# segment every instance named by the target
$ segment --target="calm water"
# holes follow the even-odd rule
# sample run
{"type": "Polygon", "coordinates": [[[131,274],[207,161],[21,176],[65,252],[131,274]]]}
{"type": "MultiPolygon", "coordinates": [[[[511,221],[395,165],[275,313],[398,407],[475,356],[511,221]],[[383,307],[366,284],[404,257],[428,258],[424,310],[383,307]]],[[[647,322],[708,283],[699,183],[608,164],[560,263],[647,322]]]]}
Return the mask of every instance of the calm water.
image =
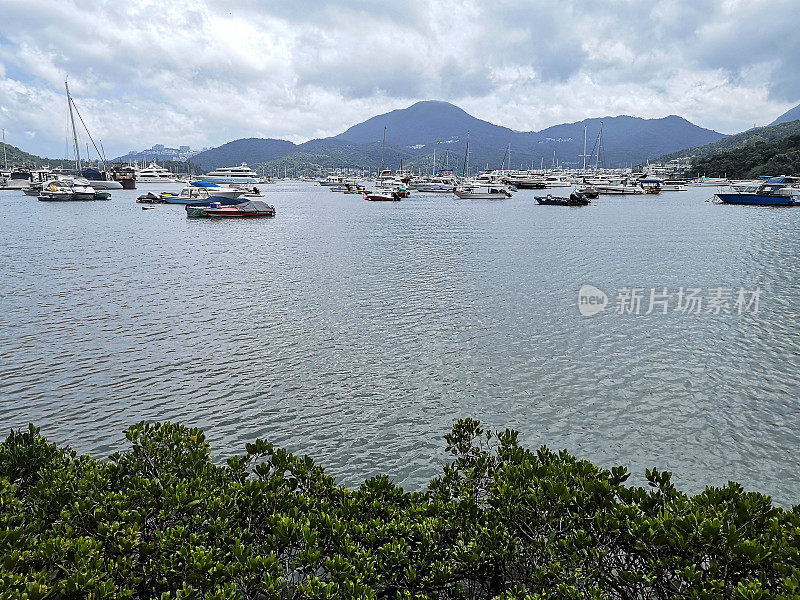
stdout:
{"type": "Polygon", "coordinates": [[[721,206],[705,202],[714,190],[699,189],[644,198],[601,198],[595,206],[575,209],[537,206],[528,190],[504,202],[470,201],[420,194],[396,204],[370,203],[303,182],[264,186],[279,215],[274,219],[243,222],[189,221],[180,205],[143,211],[132,200],[152,186],[115,194],[111,202],[47,204],[14,192],[0,192],[0,426],[4,431],[33,421],[53,440],[102,457],[124,445],[123,429],[139,420],[172,420],[203,427],[220,457],[243,451],[244,443],[260,436],[313,457],[348,486],[383,471],[408,488],[421,488],[445,460],[441,437],[458,417],[473,416],[492,426],[519,428],[527,444],[562,448],[606,466],[624,464],[639,476],[650,466],[674,470],[677,483],[688,492],[736,480],[785,504],[800,502],[800,210],[721,206]],[[592,317],[579,316],[576,291],[588,282],[616,297],[619,287],[645,287],[645,313],[651,288],[762,288],[758,313],[621,315],[609,310],[592,317]]]}

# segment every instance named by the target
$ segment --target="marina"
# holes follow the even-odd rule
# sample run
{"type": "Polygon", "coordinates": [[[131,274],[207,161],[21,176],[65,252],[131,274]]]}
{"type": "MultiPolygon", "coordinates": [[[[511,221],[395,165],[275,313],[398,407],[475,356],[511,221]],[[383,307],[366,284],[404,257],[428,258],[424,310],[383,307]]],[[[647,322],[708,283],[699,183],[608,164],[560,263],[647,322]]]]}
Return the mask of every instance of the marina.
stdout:
{"type": "Polygon", "coordinates": [[[126,424],[142,419],[187,420],[202,427],[223,457],[257,436],[314,456],[345,484],[382,471],[409,489],[417,489],[441,467],[440,433],[459,415],[481,412],[486,423],[522,429],[527,444],[564,448],[604,465],[627,464],[635,474],[654,464],[668,465],[683,490],[734,479],[787,503],[800,492],[800,478],[785,458],[785,448],[798,446],[794,399],[800,391],[800,367],[796,350],[800,319],[800,266],[790,253],[800,230],[800,210],[712,203],[716,188],[701,187],[653,196],[603,196],[580,210],[560,210],[536,204],[537,190],[519,190],[508,199],[461,201],[452,194],[414,193],[400,202],[366,202],[362,196],[336,193],[312,182],[279,181],[263,199],[276,210],[274,219],[191,219],[182,206],[164,205],[143,212],[135,199],[147,190],[180,192],[181,183],[115,191],[108,202],[41,203],[19,191],[2,193],[0,218],[14,236],[1,236],[3,296],[0,372],[6,401],[0,405],[0,423],[20,428],[33,419],[50,437],[102,456],[120,447],[126,424]],[[617,287],[760,287],[765,293],[758,314],[644,315],[601,314],[587,319],[576,310],[577,287],[585,281],[611,293],[617,287]],[[233,378],[219,360],[238,363],[233,378]],[[13,266],[32,257],[25,272],[13,266]],[[231,260],[216,260],[223,248],[231,260]]]}

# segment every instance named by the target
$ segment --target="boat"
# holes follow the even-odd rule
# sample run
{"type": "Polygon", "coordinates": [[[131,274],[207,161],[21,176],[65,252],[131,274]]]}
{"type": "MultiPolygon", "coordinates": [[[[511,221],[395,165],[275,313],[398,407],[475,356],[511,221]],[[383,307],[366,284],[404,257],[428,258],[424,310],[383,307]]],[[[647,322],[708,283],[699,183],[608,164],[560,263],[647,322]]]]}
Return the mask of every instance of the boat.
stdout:
{"type": "Polygon", "coordinates": [[[152,162],[149,166],[139,169],[135,171],[135,180],[139,183],[179,183],[179,180],[168,170],[162,167],[158,166],[156,162],[152,162]]]}
{"type": "Polygon", "coordinates": [[[116,164],[111,167],[110,173],[112,178],[121,184],[123,189],[129,190],[131,189],[135,189],[136,179],[136,172],[133,166],[127,165],[116,164]]]}
{"type": "Polygon", "coordinates": [[[615,180],[611,180],[607,183],[593,182],[593,187],[597,190],[599,194],[608,195],[640,195],[645,193],[644,188],[638,184],[630,184],[626,181],[628,180],[619,179],[615,180]]]}
{"type": "Polygon", "coordinates": [[[663,180],[659,178],[651,177],[643,177],[638,179],[639,184],[644,190],[645,194],[659,194],[661,190],[661,186],[663,182],[663,180]]]}
{"type": "Polygon", "coordinates": [[[343,185],[344,179],[342,176],[331,174],[324,179],[319,181],[319,185],[327,187],[343,185]]]}
{"type": "Polygon", "coordinates": [[[672,180],[668,179],[663,181],[661,188],[661,192],[674,191],[688,191],[687,182],[684,180],[680,180],[674,179],[672,180]]]}
{"type": "Polygon", "coordinates": [[[0,189],[11,190],[23,190],[31,186],[33,179],[32,173],[26,169],[13,169],[0,185],[0,189]]]}
{"type": "Polygon", "coordinates": [[[185,187],[178,192],[162,192],[160,195],[165,202],[171,204],[185,204],[205,200],[211,197],[222,197],[234,199],[246,194],[245,190],[225,186],[221,186],[215,183],[206,181],[196,181],[185,187]]]}
{"type": "Polygon", "coordinates": [[[167,202],[159,195],[153,192],[148,192],[140,196],[136,199],[136,203],[147,204],[162,204],[167,202]]]}
{"type": "Polygon", "coordinates": [[[800,178],[794,177],[781,176],[767,179],[753,191],[744,191],[727,193],[719,192],[714,195],[720,202],[728,204],[771,206],[792,206],[800,204],[800,189],[796,186],[800,182],[800,178]]]}
{"type": "Polygon", "coordinates": [[[572,192],[569,197],[560,197],[549,195],[542,197],[536,196],[535,198],[538,204],[545,205],[570,206],[584,206],[590,204],[590,200],[585,195],[572,192]]]}
{"type": "Polygon", "coordinates": [[[525,173],[516,173],[504,176],[503,181],[508,184],[514,186],[519,189],[545,189],[547,186],[540,175],[525,173]]]}
{"type": "Polygon", "coordinates": [[[239,218],[274,217],[276,208],[262,201],[254,200],[233,204],[224,205],[220,202],[211,202],[208,206],[204,206],[197,204],[192,204],[186,205],[185,209],[188,217],[239,218]]]}
{"type": "Polygon", "coordinates": [[[585,196],[590,199],[597,199],[599,196],[599,191],[594,187],[590,185],[584,185],[577,188],[575,193],[581,194],[585,196]]]}
{"type": "Polygon", "coordinates": [[[214,170],[203,176],[204,180],[218,183],[245,184],[264,183],[264,179],[261,177],[244,162],[240,166],[232,167],[224,167],[214,170]]]}
{"type": "Polygon", "coordinates": [[[708,177],[702,176],[704,177],[695,177],[690,179],[688,183],[689,185],[697,187],[719,187],[726,186],[730,183],[727,178],[720,178],[708,177]]]}
{"type": "Polygon", "coordinates": [[[114,179],[112,174],[106,171],[101,171],[95,168],[86,168],[81,171],[81,176],[91,182],[92,187],[96,189],[117,190],[123,189],[123,185],[114,179]]]}
{"type": "Polygon", "coordinates": [[[416,191],[428,193],[452,193],[458,184],[454,177],[432,177],[427,179],[414,182],[413,186],[416,191]]]}
{"type": "Polygon", "coordinates": [[[380,190],[373,192],[365,192],[365,198],[370,201],[400,201],[401,199],[400,195],[396,191],[392,190],[380,190]]]}
{"type": "Polygon", "coordinates": [[[44,184],[38,198],[41,201],[76,201],[99,200],[108,200],[112,197],[109,192],[95,190],[86,179],[77,177],[71,178],[62,176],[60,179],[50,181],[44,184]]]}
{"type": "Polygon", "coordinates": [[[454,189],[453,192],[459,199],[504,199],[511,198],[513,194],[503,187],[488,186],[484,188],[475,188],[471,187],[459,188],[454,189]]]}
{"type": "Polygon", "coordinates": [[[543,182],[546,188],[561,187],[570,187],[573,185],[569,178],[564,175],[551,174],[543,179],[543,182]]]}

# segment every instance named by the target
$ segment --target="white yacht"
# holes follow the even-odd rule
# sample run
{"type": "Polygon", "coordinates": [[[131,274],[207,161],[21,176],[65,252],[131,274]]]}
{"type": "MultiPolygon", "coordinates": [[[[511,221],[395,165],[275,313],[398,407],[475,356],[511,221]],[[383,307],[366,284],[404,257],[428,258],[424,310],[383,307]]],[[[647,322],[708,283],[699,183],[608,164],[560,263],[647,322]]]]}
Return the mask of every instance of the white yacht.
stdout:
{"type": "Polygon", "coordinates": [[[179,180],[168,170],[159,166],[153,161],[149,166],[136,170],[135,178],[137,183],[179,183],[179,180]]]}
{"type": "Polygon", "coordinates": [[[243,163],[239,166],[235,167],[223,167],[215,170],[202,177],[204,180],[218,183],[241,184],[263,183],[265,181],[260,176],[245,163],[243,163]]]}

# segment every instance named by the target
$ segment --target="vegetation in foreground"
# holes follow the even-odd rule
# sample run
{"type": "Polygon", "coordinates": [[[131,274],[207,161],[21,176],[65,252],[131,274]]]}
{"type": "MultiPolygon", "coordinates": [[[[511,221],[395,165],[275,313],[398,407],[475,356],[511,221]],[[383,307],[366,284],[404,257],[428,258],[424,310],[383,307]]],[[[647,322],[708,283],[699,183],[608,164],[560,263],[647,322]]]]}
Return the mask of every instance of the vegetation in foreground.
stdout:
{"type": "Polygon", "coordinates": [[[782,175],[800,175],[800,133],[771,142],[761,141],[753,142],[742,148],[720,153],[707,158],[698,159],[694,161],[692,170],[693,174],[714,177],[721,177],[725,176],[738,179],[747,179],[767,175],[777,176],[782,175]]]}
{"type": "Polygon", "coordinates": [[[136,424],[126,432],[131,448],[102,462],[46,442],[35,428],[12,432],[0,448],[0,598],[374,598],[623,599],[800,598],[800,506],[784,511],[760,493],[746,493],[735,483],[690,497],[673,488],[669,473],[647,471],[650,489],[626,486],[627,472],[621,466],[606,470],[562,452],[521,448],[515,431],[485,432],[477,421],[461,420],[445,438],[452,460],[424,492],[405,492],[384,476],[369,479],[356,490],[339,486],[307,457],[297,457],[262,440],[247,445],[245,453],[217,466],[211,460],[203,431],[172,424],[136,424]]]}

